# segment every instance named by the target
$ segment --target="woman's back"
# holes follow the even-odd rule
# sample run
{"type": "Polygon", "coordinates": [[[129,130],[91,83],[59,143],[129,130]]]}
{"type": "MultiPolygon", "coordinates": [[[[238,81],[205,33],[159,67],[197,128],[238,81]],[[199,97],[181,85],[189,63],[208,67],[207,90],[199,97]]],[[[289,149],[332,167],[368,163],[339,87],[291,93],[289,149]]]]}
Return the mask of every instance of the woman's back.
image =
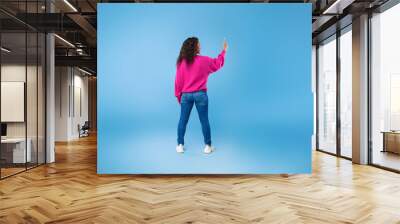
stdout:
{"type": "Polygon", "coordinates": [[[217,58],[211,58],[206,56],[196,55],[194,58],[192,63],[188,63],[186,60],[182,60],[177,66],[175,85],[175,95],[180,102],[180,97],[182,93],[189,92],[193,92],[202,90],[207,91],[207,84],[208,76],[212,73],[220,69],[224,64],[225,50],[223,50],[218,56],[217,58]]]}

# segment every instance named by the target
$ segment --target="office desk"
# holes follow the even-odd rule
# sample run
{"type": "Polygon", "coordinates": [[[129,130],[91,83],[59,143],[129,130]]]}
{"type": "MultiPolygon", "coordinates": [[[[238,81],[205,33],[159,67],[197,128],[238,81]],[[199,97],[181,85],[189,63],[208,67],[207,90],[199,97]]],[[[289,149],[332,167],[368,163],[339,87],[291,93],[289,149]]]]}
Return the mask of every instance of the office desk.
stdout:
{"type": "Polygon", "coordinates": [[[398,154],[400,154],[400,132],[396,131],[397,132],[389,131],[385,131],[380,133],[383,133],[383,148],[382,152],[390,152],[398,154]]]}
{"type": "Polygon", "coordinates": [[[32,143],[30,138],[27,139],[27,143],[26,152],[25,149],[25,138],[8,138],[4,139],[1,139],[1,151],[2,159],[5,159],[6,163],[12,163],[16,164],[20,163],[31,162],[31,145],[32,143]]]}

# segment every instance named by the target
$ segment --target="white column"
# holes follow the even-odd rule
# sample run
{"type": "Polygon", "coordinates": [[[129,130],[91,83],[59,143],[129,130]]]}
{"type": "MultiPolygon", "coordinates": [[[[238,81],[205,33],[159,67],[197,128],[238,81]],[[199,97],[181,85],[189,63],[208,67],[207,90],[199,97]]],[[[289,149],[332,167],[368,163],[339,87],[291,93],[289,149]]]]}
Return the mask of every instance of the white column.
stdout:
{"type": "Polygon", "coordinates": [[[47,34],[47,40],[46,44],[47,50],[46,54],[47,60],[47,67],[46,88],[47,86],[46,95],[47,104],[46,113],[47,117],[46,118],[46,146],[47,144],[46,153],[46,163],[51,163],[55,161],[55,147],[54,143],[55,125],[55,69],[54,71],[55,65],[55,55],[54,50],[55,52],[54,35],[52,34],[47,34]]]}
{"type": "Polygon", "coordinates": [[[55,141],[67,141],[71,140],[70,131],[71,133],[71,119],[72,113],[71,109],[72,99],[72,95],[71,90],[72,92],[72,67],[60,66],[55,69],[55,131],[55,141]]]}
{"type": "MultiPolygon", "coordinates": [[[[50,163],[55,162],[55,146],[54,142],[55,126],[55,45],[54,34],[50,33],[46,35],[46,64],[47,62],[46,71],[46,163],[50,163]]],[[[54,12],[54,7],[51,1],[46,1],[47,12],[54,12]]]]}
{"type": "Polygon", "coordinates": [[[352,162],[359,164],[368,164],[368,17],[366,14],[354,19],[353,18],[352,31],[352,48],[353,52],[352,59],[352,75],[353,73],[352,82],[352,93],[353,97],[352,102],[352,162]]]}

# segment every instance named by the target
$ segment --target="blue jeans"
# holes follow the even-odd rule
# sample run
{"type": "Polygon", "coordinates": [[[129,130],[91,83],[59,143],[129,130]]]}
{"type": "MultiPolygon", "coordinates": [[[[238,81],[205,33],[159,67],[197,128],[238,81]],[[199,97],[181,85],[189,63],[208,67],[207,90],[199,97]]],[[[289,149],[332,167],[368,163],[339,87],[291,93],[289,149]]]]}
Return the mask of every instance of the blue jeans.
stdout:
{"type": "Polygon", "coordinates": [[[211,134],[208,116],[208,97],[206,91],[196,91],[198,92],[183,93],[181,99],[181,111],[180,118],[178,126],[178,144],[184,144],[184,139],[186,128],[190,115],[192,109],[194,104],[195,104],[198,113],[202,128],[202,132],[204,137],[204,143],[210,145],[211,145],[211,134]]]}

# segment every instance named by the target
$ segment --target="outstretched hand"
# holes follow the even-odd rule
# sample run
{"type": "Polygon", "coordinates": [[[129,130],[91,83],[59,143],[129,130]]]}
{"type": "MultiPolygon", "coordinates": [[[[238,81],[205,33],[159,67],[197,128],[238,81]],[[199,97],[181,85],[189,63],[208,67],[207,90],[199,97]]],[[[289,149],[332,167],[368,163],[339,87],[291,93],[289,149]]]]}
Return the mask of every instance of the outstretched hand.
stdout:
{"type": "Polygon", "coordinates": [[[223,48],[223,50],[227,51],[228,47],[228,45],[226,39],[224,39],[223,48]]]}

